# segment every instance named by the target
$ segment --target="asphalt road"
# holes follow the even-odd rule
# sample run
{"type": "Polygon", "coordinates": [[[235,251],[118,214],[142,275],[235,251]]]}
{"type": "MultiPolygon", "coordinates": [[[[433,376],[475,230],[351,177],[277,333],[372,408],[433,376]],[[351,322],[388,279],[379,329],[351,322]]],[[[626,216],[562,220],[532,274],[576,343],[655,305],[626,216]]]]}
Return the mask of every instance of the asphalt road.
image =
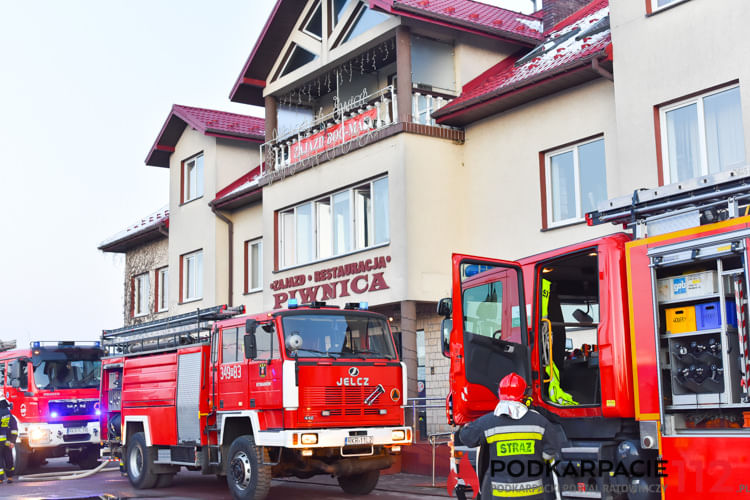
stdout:
{"type": "MultiPolygon", "coordinates": [[[[173,486],[164,489],[136,490],[132,488],[127,478],[122,476],[118,471],[103,471],[86,478],[71,480],[39,481],[28,482],[23,480],[10,485],[6,484],[0,485],[0,498],[17,499],[94,499],[105,498],[109,500],[145,498],[174,499],[205,499],[230,500],[231,498],[225,481],[220,481],[214,476],[204,476],[197,472],[183,471],[177,475],[173,486]]],[[[319,476],[306,480],[274,480],[268,500],[303,498],[307,500],[321,500],[350,498],[330,478],[319,476]]],[[[422,491],[407,491],[391,482],[382,480],[369,497],[411,499],[429,498],[433,496],[422,491]]],[[[61,472],[76,471],[79,469],[66,463],[66,459],[54,459],[47,465],[34,472],[61,472]]]]}

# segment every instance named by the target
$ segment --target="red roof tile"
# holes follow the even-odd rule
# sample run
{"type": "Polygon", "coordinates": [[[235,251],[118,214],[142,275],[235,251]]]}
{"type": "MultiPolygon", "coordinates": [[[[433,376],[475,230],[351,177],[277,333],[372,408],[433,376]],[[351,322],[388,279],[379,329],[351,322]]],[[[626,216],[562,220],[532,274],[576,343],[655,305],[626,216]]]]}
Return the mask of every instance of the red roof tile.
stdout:
{"type": "Polygon", "coordinates": [[[469,108],[490,100],[500,98],[503,94],[517,91],[525,86],[556,75],[579,65],[588,63],[592,58],[605,54],[611,45],[611,36],[609,28],[584,37],[578,37],[588,28],[609,15],[609,7],[608,0],[595,0],[557,25],[547,33],[546,41],[533,50],[538,52],[537,56],[518,63],[523,58],[516,56],[507,58],[466,84],[463,88],[460,96],[433,114],[439,123],[450,122],[450,118],[469,108]],[[581,30],[566,39],[562,38],[577,29],[581,30]]]}
{"type": "Polygon", "coordinates": [[[123,252],[141,244],[164,237],[160,229],[167,229],[169,225],[169,210],[167,205],[160,209],[142,218],[116,234],[108,238],[101,243],[98,248],[103,251],[110,252],[123,252]]]}
{"type": "Polygon", "coordinates": [[[201,108],[185,106],[175,104],[169,114],[146,159],[146,165],[169,167],[169,158],[185,128],[188,125],[206,135],[260,143],[265,140],[265,122],[263,118],[201,108]]]}
{"type": "Polygon", "coordinates": [[[245,192],[258,185],[258,180],[260,176],[261,169],[261,165],[257,165],[254,169],[240,177],[228,185],[217,192],[215,198],[212,203],[216,204],[245,192]]]}

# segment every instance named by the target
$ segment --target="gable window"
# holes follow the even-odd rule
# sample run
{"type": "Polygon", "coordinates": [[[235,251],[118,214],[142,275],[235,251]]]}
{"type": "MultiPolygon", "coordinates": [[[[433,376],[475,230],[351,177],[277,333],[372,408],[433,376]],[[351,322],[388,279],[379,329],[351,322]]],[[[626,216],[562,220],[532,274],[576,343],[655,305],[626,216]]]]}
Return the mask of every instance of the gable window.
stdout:
{"type": "Polygon", "coordinates": [[[745,163],[745,149],[739,87],[734,86],[707,93],[660,108],[660,117],[662,156],[665,173],[665,184],[681,181],[738,167],[745,163]]]}
{"type": "Polygon", "coordinates": [[[250,241],[245,242],[245,266],[246,270],[245,283],[245,293],[255,292],[262,289],[262,239],[250,241]]]}
{"type": "Polygon", "coordinates": [[[155,312],[161,312],[168,310],[168,268],[164,267],[156,270],[156,294],[155,292],[156,300],[155,312]]]}
{"type": "Polygon", "coordinates": [[[389,242],[388,177],[382,177],[322,197],[279,212],[279,265],[283,268],[324,259],[383,244],[389,242]]]}
{"type": "Polygon", "coordinates": [[[186,203],[203,196],[204,187],[203,182],[203,153],[182,162],[182,173],[181,202],[186,203]]]}
{"type": "Polygon", "coordinates": [[[133,279],[132,285],[133,289],[133,316],[137,317],[148,314],[149,288],[149,273],[144,273],[136,276],[133,279]]]}
{"type": "Polygon", "coordinates": [[[546,221],[546,227],[552,227],[582,220],[586,212],[596,209],[599,203],[607,198],[605,152],[603,137],[586,141],[545,153],[546,221]]]}
{"type": "Polygon", "coordinates": [[[202,250],[200,250],[181,256],[181,302],[185,302],[190,301],[202,299],[203,273],[203,265],[202,267],[203,254],[202,250]]]}

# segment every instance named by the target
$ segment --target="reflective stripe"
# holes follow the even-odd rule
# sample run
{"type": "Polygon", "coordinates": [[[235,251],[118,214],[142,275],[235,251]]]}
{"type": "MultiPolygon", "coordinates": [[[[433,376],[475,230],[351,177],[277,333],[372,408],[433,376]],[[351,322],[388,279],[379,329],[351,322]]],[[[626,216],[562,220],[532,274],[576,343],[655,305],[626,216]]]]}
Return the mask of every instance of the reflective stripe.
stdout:
{"type": "Polygon", "coordinates": [[[523,497],[541,494],[544,493],[544,487],[542,479],[532,481],[516,483],[506,483],[492,482],[493,496],[498,497],[523,497]]]}
{"type": "Polygon", "coordinates": [[[542,440],[543,437],[542,434],[533,432],[517,432],[515,433],[510,433],[498,434],[488,437],[487,440],[488,443],[493,443],[499,441],[522,440],[542,440]]]}
{"type": "Polygon", "coordinates": [[[0,436],[0,441],[4,441],[8,439],[7,438],[6,436],[0,436]]]}
{"type": "Polygon", "coordinates": [[[527,432],[538,433],[543,435],[545,432],[545,428],[541,426],[535,425],[508,425],[504,426],[498,426],[485,430],[484,433],[487,438],[495,434],[506,433],[512,433],[527,432]]]}
{"type": "Polygon", "coordinates": [[[11,433],[13,435],[17,435],[18,433],[18,431],[16,430],[12,430],[11,433]]]}

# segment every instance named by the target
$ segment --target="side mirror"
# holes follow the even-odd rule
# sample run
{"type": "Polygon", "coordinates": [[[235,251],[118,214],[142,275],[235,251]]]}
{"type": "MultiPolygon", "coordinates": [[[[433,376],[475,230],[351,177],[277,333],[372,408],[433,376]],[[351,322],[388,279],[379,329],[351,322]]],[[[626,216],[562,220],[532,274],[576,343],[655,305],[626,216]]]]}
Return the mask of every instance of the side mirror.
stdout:
{"type": "Polygon", "coordinates": [[[452,298],[442,298],[438,303],[437,310],[437,314],[443,316],[447,318],[451,316],[452,312],[452,298]]]}
{"type": "Polygon", "coordinates": [[[253,332],[245,335],[243,339],[244,345],[244,351],[246,359],[255,359],[257,356],[257,346],[255,334],[253,329],[253,332]]]}
{"type": "MultiPolygon", "coordinates": [[[[9,380],[12,386],[14,381],[17,382],[20,377],[20,365],[18,360],[13,360],[8,366],[8,370],[9,380]]],[[[13,386],[16,387],[18,386],[13,386]]]]}
{"type": "Polygon", "coordinates": [[[245,330],[246,334],[253,334],[256,332],[258,324],[257,320],[253,319],[249,319],[246,321],[245,330]]]}
{"type": "Polygon", "coordinates": [[[441,321],[441,336],[442,354],[446,357],[450,358],[450,335],[453,327],[452,323],[452,319],[446,318],[441,321]]]}

